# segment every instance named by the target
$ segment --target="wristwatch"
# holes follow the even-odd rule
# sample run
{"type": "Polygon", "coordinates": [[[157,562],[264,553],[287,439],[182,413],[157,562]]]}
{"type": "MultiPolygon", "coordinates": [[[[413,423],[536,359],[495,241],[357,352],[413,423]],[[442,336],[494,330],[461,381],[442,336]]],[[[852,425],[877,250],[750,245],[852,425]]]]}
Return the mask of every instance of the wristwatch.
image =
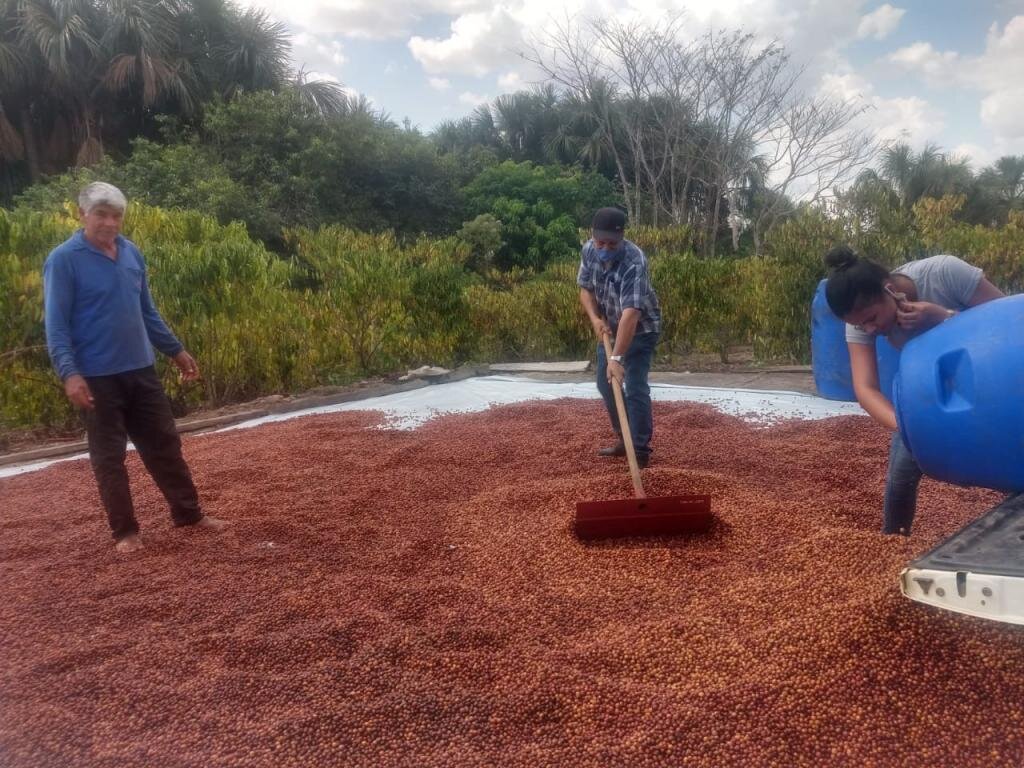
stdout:
{"type": "Polygon", "coordinates": [[[622,364],[623,355],[611,355],[609,359],[612,361],[622,364]]]}

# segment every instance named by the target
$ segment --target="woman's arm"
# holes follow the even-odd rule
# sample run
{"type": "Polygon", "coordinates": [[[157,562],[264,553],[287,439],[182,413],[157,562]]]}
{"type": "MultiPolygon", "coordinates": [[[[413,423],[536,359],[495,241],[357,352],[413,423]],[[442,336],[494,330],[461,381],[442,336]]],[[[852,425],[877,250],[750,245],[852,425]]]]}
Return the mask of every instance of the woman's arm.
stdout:
{"type": "Polygon", "coordinates": [[[858,402],[875,421],[893,431],[897,429],[896,415],[892,404],[880,390],[875,347],[873,344],[848,343],[851,365],[853,386],[858,402]]]}
{"type": "MultiPolygon", "coordinates": [[[[950,289],[951,295],[959,295],[959,300],[970,308],[1003,297],[1003,292],[983,276],[973,292],[965,301],[962,295],[964,289],[958,290],[956,288],[981,271],[953,257],[944,257],[947,268],[946,282],[950,289]],[[967,270],[967,274],[958,274],[967,270]]],[[[920,333],[938,325],[956,314],[955,311],[930,302],[898,300],[897,319],[902,328],[914,330],[920,333]]]]}
{"type": "Polygon", "coordinates": [[[1003,292],[999,289],[986,278],[982,278],[977,288],[968,302],[968,306],[973,307],[1004,296],[1003,292]]]}

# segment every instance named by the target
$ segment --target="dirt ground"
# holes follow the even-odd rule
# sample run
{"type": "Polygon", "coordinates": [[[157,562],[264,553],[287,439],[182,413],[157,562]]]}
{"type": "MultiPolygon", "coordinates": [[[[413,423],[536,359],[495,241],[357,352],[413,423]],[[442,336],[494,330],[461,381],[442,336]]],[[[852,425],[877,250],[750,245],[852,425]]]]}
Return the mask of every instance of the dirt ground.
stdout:
{"type": "Polygon", "coordinates": [[[434,420],[416,430],[369,429],[380,416],[353,412],[301,418],[249,430],[185,437],[185,448],[207,513],[232,521],[225,533],[171,528],[165,505],[133,454],[129,463],[146,550],[118,557],[111,545],[87,461],[70,462],[0,481],[0,760],[4,768],[177,766],[709,766],[1018,766],[1024,763],[1024,645],[1020,629],[931,609],[901,598],[896,581],[899,568],[996,502],[995,494],[925,481],[912,539],[878,534],[887,436],[864,416],[757,428],[702,405],[655,403],[655,462],[644,473],[650,494],[710,493],[717,522],[710,535],[581,544],[571,532],[575,502],[629,496],[625,462],[595,457],[609,430],[599,402],[571,400],[519,405],[434,420]]]}

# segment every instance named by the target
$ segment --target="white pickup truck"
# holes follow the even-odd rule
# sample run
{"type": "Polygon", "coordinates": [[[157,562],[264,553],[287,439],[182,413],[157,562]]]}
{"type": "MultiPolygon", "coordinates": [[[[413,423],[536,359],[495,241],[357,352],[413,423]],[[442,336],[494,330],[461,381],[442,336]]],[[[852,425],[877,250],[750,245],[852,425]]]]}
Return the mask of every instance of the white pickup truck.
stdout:
{"type": "Polygon", "coordinates": [[[1013,624],[1024,624],[1024,492],[1009,497],[980,518],[972,522],[913,562],[901,572],[901,591],[910,599],[949,610],[1013,624]]]}

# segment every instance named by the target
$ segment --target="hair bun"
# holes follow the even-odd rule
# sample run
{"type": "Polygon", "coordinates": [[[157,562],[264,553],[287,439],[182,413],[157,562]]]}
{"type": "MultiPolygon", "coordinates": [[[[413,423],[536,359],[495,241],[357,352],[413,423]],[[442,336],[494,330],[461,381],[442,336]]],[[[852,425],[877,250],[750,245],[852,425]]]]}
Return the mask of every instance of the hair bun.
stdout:
{"type": "Polygon", "coordinates": [[[855,251],[849,245],[841,245],[833,248],[825,255],[824,261],[827,266],[834,270],[844,270],[850,268],[857,262],[859,258],[855,251]]]}

